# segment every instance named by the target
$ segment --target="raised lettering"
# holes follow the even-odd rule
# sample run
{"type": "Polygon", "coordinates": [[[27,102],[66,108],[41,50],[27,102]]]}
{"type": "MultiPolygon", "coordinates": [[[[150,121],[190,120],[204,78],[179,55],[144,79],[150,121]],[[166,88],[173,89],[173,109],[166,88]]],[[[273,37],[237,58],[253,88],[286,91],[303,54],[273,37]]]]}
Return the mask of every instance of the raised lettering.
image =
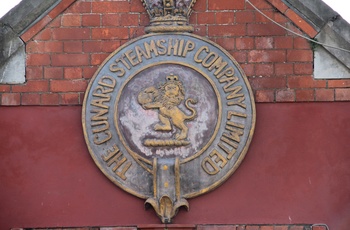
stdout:
{"type": "MultiPolygon", "coordinates": [[[[146,41],[144,44],[145,49],[147,54],[147,56],[152,57],[151,54],[153,52],[157,58],[158,54],[159,56],[158,51],[154,40],[151,40],[149,45],[146,41]]],[[[158,40],[157,42],[159,42],[158,40]]]]}
{"type": "Polygon", "coordinates": [[[133,66],[135,66],[140,63],[140,62],[136,60],[137,58],[135,54],[134,55],[133,50],[129,50],[125,52],[125,55],[128,60],[131,64],[133,66]]]}
{"type": "Polygon", "coordinates": [[[184,39],[180,40],[178,52],[178,56],[181,56],[183,51],[184,45],[184,40],[182,40],[184,39]]]}
{"type": "Polygon", "coordinates": [[[91,113],[97,113],[96,115],[92,116],[91,121],[98,121],[107,120],[107,117],[103,115],[105,115],[108,114],[109,110],[105,109],[101,109],[99,110],[91,110],[91,113]]]}
{"type": "Polygon", "coordinates": [[[227,133],[223,133],[223,136],[219,139],[222,141],[227,144],[236,149],[238,148],[238,144],[233,142],[234,141],[229,140],[233,138],[228,134],[227,133]]]}
{"type": "Polygon", "coordinates": [[[108,149],[107,151],[107,155],[103,155],[102,157],[105,162],[107,162],[116,154],[120,151],[118,147],[114,144],[112,148],[113,149],[108,149]]]}
{"type": "Polygon", "coordinates": [[[104,103],[106,102],[106,103],[110,101],[110,96],[109,98],[105,98],[93,100],[92,99],[90,104],[93,106],[94,106],[105,109],[109,109],[109,105],[105,105],[104,103]]]}
{"type": "Polygon", "coordinates": [[[209,52],[209,48],[207,46],[203,46],[199,48],[194,57],[194,61],[198,63],[204,62],[203,61],[203,59],[200,59],[200,56],[202,52],[207,52],[207,53],[209,52]]]}
{"type": "MultiPolygon", "coordinates": [[[[228,133],[223,133],[223,137],[224,136],[235,142],[240,143],[241,140],[240,137],[241,136],[244,134],[243,130],[235,128],[236,127],[232,125],[236,124],[232,122],[227,122],[227,123],[225,127],[226,130],[231,131],[228,133]]],[[[237,146],[231,145],[233,147],[237,149],[237,146]]],[[[227,144],[229,144],[228,142],[227,144]]]]}
{"type": "Polygon", "coordinates": [[[173,44],[173,39],[171,38],[169,38],[168,43],[168,50],[167,55],[169,56],[174,55],[172,56],[177,56],[177,53],[179,44],[179,40],[177,39],[175,40],[175,44],[173,44]],[[173,54],[172,52],[173,50],[173,54]]]}
{"type": "Polygon", "coordinates": [[[205,158],[203,159],[205,160],[203,160],[201,165],[205,172],[210,175],[214,175],[218,173],[219,172],[219,168],[211,158],[207,157],[205,158]]]}
{"type": "Polygon", "coordinates": [[[225,146],[223,142],[219,142],[218,144],[218,148],[219,146],[227,155],[226,159],[227,158],[229,160],[233,157],[236,152],[236,149],[233,148],[231,151],[225,146]]]}
{"type": "Polygon", "coordinates": [[[223,168],[227,163],[228,162],[226,158],[221,155],[215,148],[210,154],[210,156],[215,162],[215,163],[219,164],[220,168],[223,168]]]}
{"type": "Polygon", "coordinates": [[[149,59],[152,57],[146,53],[140,46],[136,46],[135,49],[135,50],[139,63],[142,63],[143,62],[142,57],[146,57],[144,58],[149,59]]]}
{"type": "Polygon", "coordinates": [[[242,129],[246,128],[245,127],[243,124],[239,124],[231,121],[229,121],[225,124],[227,124],[226,127],[226,129],[231,130],[227,127],[236,127],[242,129]]]}
{"type": "Polygon", "coordinates": [[[103,160],[107,163],[108,167],[110,167],[114,164],[115,164],[113,168],[112,167],[113,172],[123,180],[126,180],[127,178],[125,175],[128,169],[131,167],[132,163],[127,161],[127,158],[120,152],[119,148],[115,145],[113,145],[112,149],[108,150],[107,151],[107,155],[105,156],[103,156],[103,160]],[[119,168],[121,168],[122,169],[118,171],[119,168]]]}
{"type": "Polygon", "coordinates": [[[229,92],[229,90],[228,90],[230,86],[231,86],[237,82],[239,80],[238,77],[234,76],[230,77],[220,78],[219,81],[220,83],[224,83],[226,82],[225,86],[224,87],[225,92],[229,92]]]}
{"type": "MultiPolygon", "coordinates": [[[[105,131],[104,134],[105,137],[100,140],[101,139],[99,135],[97,134],[94,135],[94,142],[96,145],[100,145],[108,141],[112,138],[112,135],[110,131],[105,131]]],[[[100,132],[99,134],[101,134],[100,132]]]]}
{"type": "Polygon", "coordinates": [[[118,64],[117,63],[113,63],[112,65],[111,63],[109,70],[114,73],[118,73],[117,74],[118,77],[122,77],[124,76],[126,71],[125,70],[124,68],[118,67],[118,64]]]}
{"type": "Polygon", "coordinates": [[[209,71],[212,71],[215,67],[216,71],[214,73],[215,77],[216,76],[226,67],[228,63],[223,61],[222,57],[218,57],[220,58],[217,58],[215,62],[209,67],[209,71]]]}
{"type": "Polygon", "coordinates": [[[97,97],[101,97],[106,98],[111,97],[107,94],[113,91],[113,89],[111,88],[107,88],[106,90],[106,88],[101,86],[97,86],[94,90],[93,92],[93,96],[97,97]]]}
{"type": "Polygon", "coordinates": [[[208,68],[212,65],[213,65],[216,60],[219,56],[218,54],[214,52],[211,52],[204,58],[202,63],[203,67],[208,68]]]}
{"type": "Polygon", "coordinates": [[[116,59],[115,63],[116,62],[117,63],[121,62],[129,71],[131,68],[130,66],[124,58],[125,56],[125,54],[123,54],[120,58],[116,59]]]}
{"type": "Polygon", "coordinates": [[[95,135],[95,133],[99,133],[107,130],[110,128],[109,122],[107,120],[103,121],[99,121],[91,123],[92,128],[93,127],[98,126],[104,126],[98,129],[92,129],[92,131],[95,135]]]}
{"type": "Polygon", "coordinates": [[[224,76],[230,77],[234,75],[234,71],[233,67],[230,66],[228,67],[216,76],[218,79],[224,76]]]}
{"type": "Polygon", "coordinates": [[[245,100],[245,96],[241,96],[243,97],[238,98],[238,100],[232,100],[227,102],[227,105],[230,106],[237,105],[245,109],[246,109],[246,105],[242,102],[245,100]]]}
{"type": "MultiPolygon", "coordinates": [[[[109,76],[103,76],[98,83],[99,85],[104,86],[110,88],[114,88],[116,84],[116,80],[113,78],[109,76]]],[[[112,92],[111,90],[110,92],[112,92]]]]}
{"type": "Polygon", "coordinates": [[[229,84],[225,85],[224,90],[226,93],[231,92],[226,98],[229,100],[232,99],[240,97],[244,97],[244,94],[240,93],[238,93],[242,90],[242,86],[236,86],[231,88],[227,88],[225,87],[229,84]]]}
{"type": "Polygon", "coordinates": [[[195,43],[191,41],[187,41],[187,42],[184,49],[182,56],[185,57],[186,57],[188,52],[193,51],[195,47],[195,43]]]}
{"type": "Polygon", "coordinates": [[[229,121],[232,117],[233,116],[242,117],[243,118],[247,118],[247,114],[245,114],[237,112],[232,111],[228,111],[228,119],[229,121]]]}
{"type": "Polygon", "coordinates": [[[163,43],[167,42],[163,39],[161,39],[157,41],[157,45],[159,49],[158,50],[159,55],[164,55],[168,52],[167,51],[166,47],[163,43]]]}
{"type": "Polygon", "coordinates": [[[210,175],[214,175],[218,173],[220,171],[220,167],[222,169],[227,163],[228,162],[226,158],[220,154],[221,153],[214,149],[209,155],[208,157],[204,158],[204,160],[202,162],[202,167],[206,173],[210,175]]]}

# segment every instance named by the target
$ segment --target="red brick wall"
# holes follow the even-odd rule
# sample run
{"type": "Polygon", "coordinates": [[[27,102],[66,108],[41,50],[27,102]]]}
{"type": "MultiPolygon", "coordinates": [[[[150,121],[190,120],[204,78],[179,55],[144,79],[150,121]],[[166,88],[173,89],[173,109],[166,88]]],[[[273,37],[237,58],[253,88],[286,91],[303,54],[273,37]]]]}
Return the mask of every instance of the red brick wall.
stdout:
{"type": "MultiPolygon", "coordinates": [[[[21,85],[0,85],[1,99],[1,105],[78,105],[82,103],[84,92],[90,79],[98,67],[109,54],[125,42],[144,34],[144,26],[148,24],[149,20],[140,0],[101,1],[97,0],[62,0],[60,4],[39,22],[22,35],[22,39],[26,42],[27,62],[26,73],[26,83],[21,85]]],[[[313,80],[313,52],[309,42],[290,33],[270,22],[243,0],[197,0],[190,22],[195,26],[195,34],[207,37],[227,49],[240,64],[248,77],[255,94],[256,102],[289,102],[312,101],[350,101],[350,80],[313,80]]],[[[279,0],[251,0],[255,5],[266,14],[278,22],[292,30],[312,36],[316,34],[315,30],[279,0]]]]}

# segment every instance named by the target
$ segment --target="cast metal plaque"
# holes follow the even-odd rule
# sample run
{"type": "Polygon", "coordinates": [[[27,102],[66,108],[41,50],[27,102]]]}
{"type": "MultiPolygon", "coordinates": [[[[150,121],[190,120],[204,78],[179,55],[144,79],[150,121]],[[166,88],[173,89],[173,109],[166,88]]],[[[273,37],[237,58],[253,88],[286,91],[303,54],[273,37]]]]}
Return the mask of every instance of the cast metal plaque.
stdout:
{"type": "Polygon", "coordinates": [[[180,207],[190,207],[186,199],[200,195],[214,189],[225,181],[238,167],[246,154],[253,135],[255,123],[255,106],[252,92],[244,73],[237,63],[225,50],[209,40],[192,34],[179,32],[168,32],[152,33],[133,40],[119,48],[104,61],[91,80],[85,95],[82,118],[84,135],[91,156],[102,172],[115,184],[129,193],[146,200],[146,205],[153,207],[163,223],[170,223],[180,207]]]}

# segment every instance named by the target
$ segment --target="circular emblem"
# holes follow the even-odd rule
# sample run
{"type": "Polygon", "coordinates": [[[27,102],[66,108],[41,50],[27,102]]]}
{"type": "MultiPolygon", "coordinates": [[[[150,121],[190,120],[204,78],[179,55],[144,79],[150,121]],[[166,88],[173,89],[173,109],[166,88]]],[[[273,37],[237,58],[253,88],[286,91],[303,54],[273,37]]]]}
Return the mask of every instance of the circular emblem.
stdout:
{"type": "Polygon", "coordinates": [[[121,188],[138,197],[148,199],[148,203],[154,206],[158,202],[187,204],[183,199],[190,198],[212,190],[222,183],[232,174],[242,161],[246,153],[253,135],[255,123],[255,108],[252,91],[243,72],[235,60],[223,49],[214,43],[193,34],[167,33],[154,35],[145,35],[122,46],[108,57],[97,71],[91,80],[84,99],[82,119],[85,139],[90,153],[96,164],[107,177],[121,188]]]}

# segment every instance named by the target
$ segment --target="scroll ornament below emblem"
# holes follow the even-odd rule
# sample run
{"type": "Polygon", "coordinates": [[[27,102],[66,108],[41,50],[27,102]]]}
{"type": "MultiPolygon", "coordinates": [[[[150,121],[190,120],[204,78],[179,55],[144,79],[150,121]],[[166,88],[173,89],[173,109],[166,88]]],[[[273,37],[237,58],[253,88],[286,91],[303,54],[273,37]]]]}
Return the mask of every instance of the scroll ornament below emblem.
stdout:
{"type": "Polygon", "coordinates": [[[103,173],[114,183],[126,191],[141,198],[146,199],[145,206],[153,208],[163,223],[171,223],[181,206],[189,210],[188,199],[205,193],[214,189],[225,181],[238,167],[246,154],[254,132],[255,122],[255,108],[253,94],[248,81],[238,63],[222,48],[210,41],[196,35],[188,33],[194,31],[188,20],[196,0],[141,0],[150,17],[150,25],[145,29],[148,34],[123,45],[110,55],[96,72],[89,84],[84,98],[82,119],[85,139],[91,156],[103,173]]]}
{"type": "MultiPolygon", "coordinates": [[[[183,84],[176,75],[172,74],[166,77],[166,82],[159,85],[158,89],[153,86],[151,86],[141,91],[138,96],[138,101],[144,110],[153,109],[157,109],[160,122],[154,125],[154,131],[169,132],[173,130],[173,125],[178,131],[174,138],[166,139],[148,139],[144,140],[144,145],[150,147],[176,147],[189,145],[191,143],[186,140],[188,135],[188,128],[185,121],[192,120],[196,117],[197,112],[194,108],[190,107],[189,103],[196,104],[196,100],[190,98],[186,100],[185,104],[187,109],[191,111],[192,115],[187,115],[177,107],[181,104],[185,97],[185,90],[183,84]]],[[[175,161],[171,160],[161,161],[163,160],[154,160],[153,167],[161,169],[157,173],[157,178],[164,178],[153,182],[162,188],[163,182],[166,188],[173,188],[175,196],[169,196],[169,191],[162,193],[156,192],[159,188],[155,188],[155,197],[148,198],[145,202],[146,206],[151,205],[161,219],[163,223],[171,223],[172,218],[177,214],[179,207],[185,207],[189,211],[189,205],[186,199],[180,197],[180,191],[179,158],[175,158],[175,161]],[[175,177],[175,186],[169,184],[168,180],[173,180],[175,177]]]]}

